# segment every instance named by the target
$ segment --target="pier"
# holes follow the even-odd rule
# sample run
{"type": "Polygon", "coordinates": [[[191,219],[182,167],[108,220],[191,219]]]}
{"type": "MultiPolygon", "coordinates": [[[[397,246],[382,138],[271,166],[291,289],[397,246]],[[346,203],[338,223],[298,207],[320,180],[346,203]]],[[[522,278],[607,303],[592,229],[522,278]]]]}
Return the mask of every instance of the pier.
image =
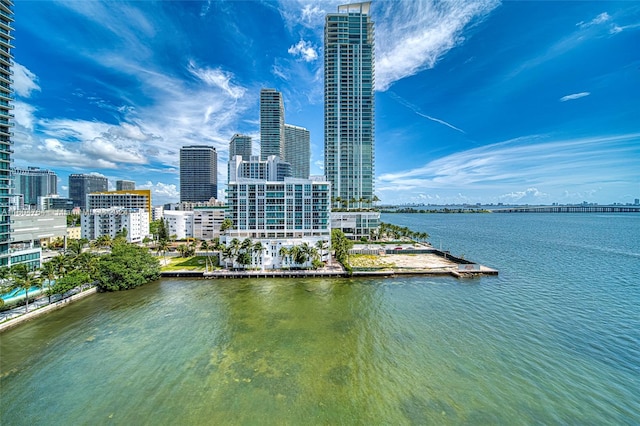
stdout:
{"type": "Polygon", "coordinates": [[[498,213],[640,213],[640,206],[615,205],[611,206],[595,206],[573,205],[565,205],[563,206],[527,206],[495,209],[491,212],[498,213]]]}

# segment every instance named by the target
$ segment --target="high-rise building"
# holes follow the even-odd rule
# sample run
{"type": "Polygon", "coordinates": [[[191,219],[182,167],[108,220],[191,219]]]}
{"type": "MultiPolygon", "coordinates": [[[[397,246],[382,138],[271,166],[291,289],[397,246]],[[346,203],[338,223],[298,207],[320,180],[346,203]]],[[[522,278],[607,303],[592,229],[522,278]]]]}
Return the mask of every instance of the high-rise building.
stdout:
{"type": "Polygon", "coordinates": [[[26,168],[12,168],[11,171],[13,183],[13,194],[19,194],[23,195],[24,205],[35,207],[38,203],[38,197],[44,197],[57,194],[57,176],[53,171],[41,169],[37,167],[28,167],[26,168]]]}
{"type": "Polygon", "coordinates": [[[373,199],[374,193],[374,55],[374,24],[369,16],[370,2],[338,6],[338,12],[326,15],[324,37],[325,57],[324,61],[325,95],[324,117],[325,147],[325,175],[332,184],[332,199],[355,200],[355,206],[367,205],[373,199]]]}
{"type": "Polygon", "coordinates": [[[79,207],[83,210],[86,209],[86,200],[88,194],[96,192],[103,192],[108,190],[108,180],[106,177],[89,174],[71,174],[69,177],[69,196],[74,202],[74,207],[79,207]]]}
{"type": "Polygon", "coordinates": [[[13,4],[11,0],[0,0],[0,266],[8,265],[9,261],[10,229],[10,219],[9,214],[11,178],[10,173],[12,134],[11,129],[13,116],[10,112],[13,108],[12,102],[12,73],[11,68],[13,61],[11,51],[13,12],[13,4]]]}
{"type": "Polygon", "coordinates": [[[126,191],[135,190],[135,183],[134,181],[126,180],[116,180],[116,190],[119,191],[126,191]]]}
{"type": "Polygon", "coordinates": [[[230,142],[229,149],[229,159],[230,159],[237,155],[242,156],[243,160],[248,160],[252,155],[252,139],[250,136],[239,134],[234,134],[230,142]]]}
{"type": "Polygon", "coordinates": [[[284,158],[284,107],[282,94],[274,89],[263,88],[260,93],[260,119],[261,159],[266,160],[269,156],[274,155],[284,158]]]}
{"type": "Polygon", "coordinates": [[[180,202],[206,202],[213,198],[217,198],[217,153],[214,147],[203,145],[183,146],[180,151],[180,202]]]}
{"type": "Polygon", "coordinates": [[[285,126],[284,160],[291,164],[292,172],[292,177],[304,179],[308,179],[310,172],[310,135],[308,130],[302,127],[286,124],[285,126]]]}

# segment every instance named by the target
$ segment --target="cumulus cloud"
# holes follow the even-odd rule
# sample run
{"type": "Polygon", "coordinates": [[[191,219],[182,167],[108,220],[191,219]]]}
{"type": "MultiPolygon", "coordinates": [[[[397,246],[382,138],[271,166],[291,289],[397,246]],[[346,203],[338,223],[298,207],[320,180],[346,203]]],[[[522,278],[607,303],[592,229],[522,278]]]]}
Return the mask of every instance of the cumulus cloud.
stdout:
{"type": "Polygon", "coordinates": [[[581,93],[577,93],[564,96],[561,99],[560,97],[560,102],[565,102],[571,100],[573,100],[588,96],[590,95],[590,92],[579,92],[581,93]]]}
{"type": "Polygon", "coordinates": [[[293,45],[288,49],[288,53],[289,53],[295,57],[299,57],[306,62],[312,62],[318,59],[318,54],[312,43],[302,40],[300,40],[297,44],[293,45]]]}
{"type": "Polygon", "coordinates": [[[170,203],[179,201],[179,191],[176,184],[169,184],[161,182],[146,181],[146,182],[137,186],[137,188],[142,189],[146,189],[151,190],[153,203],[155,205],[170,203]]]}
{"type": "Polygon", "coordinates": [[[24,66],[16,62],[13,66],[13,88],[17,95],[28,99],[33,91],[41,91],[41,87],[37,84],[38,79],[36,75],[24,66]]]}

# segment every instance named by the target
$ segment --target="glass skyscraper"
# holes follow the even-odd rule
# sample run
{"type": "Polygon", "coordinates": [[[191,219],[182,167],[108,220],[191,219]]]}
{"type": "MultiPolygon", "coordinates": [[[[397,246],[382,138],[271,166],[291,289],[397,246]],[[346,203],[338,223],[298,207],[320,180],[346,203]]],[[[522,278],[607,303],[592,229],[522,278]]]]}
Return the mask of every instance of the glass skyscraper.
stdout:
{"type": "Polygon", "coordinates": [[[324,70],[325,80],[324,89],[325,175],[332,184],[332,199],[340,198],[344,201],[356,201],[351,206],[367,205],[374,197],[374,85],[375,81],[374,60],[374,25],[369,16],[370,2],[338,6],[338,12],[326,15],[324,39],[325,55],[324,70]]]}
{"type": "Polygon", "coordinates": [[[205,145],[183,146],[180,151],[180,202],[207,202],[212,198],[217,199],[217,153],[214,147],[205,145]]]}
{"type": "Polygon", "coordinates": [[[231,160],[234,156],[238,155],[242,156],[243,160],[248,160],[252,155],[252,139],[250,136],[239,134],[234,134],[230,141],[229,150],[229,160],[231,160]]]}
{"type": "Polygon", "coordinates": [[[53,171],[41,169],[37,167],[29,167],[25,168],[14,168],[11,170],[13,183],[13,194],[22,194],[24,198],[24,202],[25,206],[37,206],[38,202],[38,197],[42,197],[57,194],[57,176],[53,171]]]}
{"type": "Polygon", "coordinates": [[[260,126],[261,152],[260,156],[261,160],[266,160],[270,155],[275,155],[283,159],[284,157],[284,107],[282,94],[274,89],[261,89],[260,96],[260,126]]]}
{"type": "Polygon", "coordinates": [[[286,124],[285,126],[284,160],[291,164],[292,176],[296,178],[308,179],[310,172],[310,134],[308,130],[302,127],[286,124]]]}
{"type": "Polygon", "coordinates": [[[69,177],[69,196],[73,201],[75,207],[79,207],[84,211],[86,208],[86,196],[91,193],[98,192],[103,192],[108,190],[108,179],[102,176],[87,174],[71,174],[69,177]]]}
{"type": "Polygon", "coordinates": [[[11,77],[12,71],[11,36],[13,17],[13,4],[11,0],[0,0],[0,266],[8,265],[9,261],[10,228],[9,201],[11,182],[10,173],[12,134],[11,130],[13,117],[11,113],[13,109],[12,100],[12,81],[11,77]]]}

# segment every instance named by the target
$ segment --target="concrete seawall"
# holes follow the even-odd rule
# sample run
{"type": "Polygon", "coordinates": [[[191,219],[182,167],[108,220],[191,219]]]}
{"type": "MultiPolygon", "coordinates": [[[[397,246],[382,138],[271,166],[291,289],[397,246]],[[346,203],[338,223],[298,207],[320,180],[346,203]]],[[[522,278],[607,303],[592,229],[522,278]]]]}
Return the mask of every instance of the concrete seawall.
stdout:
{"type": "Polygon", "coordinates": [[[22,323],[47,313],[64,307],[73,302],[94,294],[97,292],[97,287],[92,288],[45,306],[4,322],[0,324],[0,333],[6,330],[14,327],[22,323]]]}

